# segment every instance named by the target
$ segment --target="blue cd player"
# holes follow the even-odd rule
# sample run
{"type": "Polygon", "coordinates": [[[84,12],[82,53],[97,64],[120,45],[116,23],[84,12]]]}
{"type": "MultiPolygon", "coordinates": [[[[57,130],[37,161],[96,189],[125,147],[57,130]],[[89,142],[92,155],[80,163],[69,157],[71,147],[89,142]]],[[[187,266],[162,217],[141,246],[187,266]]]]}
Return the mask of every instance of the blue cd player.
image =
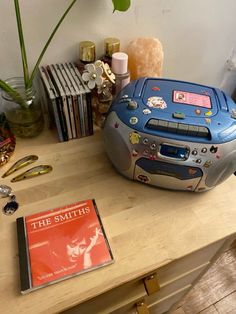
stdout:
{"type": "Polygon", "coordinates": [[[236,103],[222,91],[218,89],[192,83],[173,80],[150,78],[143,78],[132,82],[125,87],[113,102],[106,119],[103,132],[106,150],[110,160],[118,171],[128,178],[164,188],[180,190],[186,190],[199,192],[211,189],[225,180],[236,171],[236,103]]]}

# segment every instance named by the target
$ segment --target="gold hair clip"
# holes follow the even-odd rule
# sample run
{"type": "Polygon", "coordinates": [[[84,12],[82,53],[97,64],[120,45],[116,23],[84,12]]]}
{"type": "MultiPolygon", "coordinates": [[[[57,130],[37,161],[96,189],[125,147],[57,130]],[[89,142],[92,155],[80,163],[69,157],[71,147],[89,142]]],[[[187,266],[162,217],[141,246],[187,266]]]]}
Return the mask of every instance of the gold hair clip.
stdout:
{"type": "Polygon", "coordinates": [[[49,165],[38,165],[40,166],[36,166],[28,170],[21,174],[20,174],[12,179],[11,178],[11,182],[17,182],[22,180],[27,179],[41,175],[51,172],[53,168],[49,165]]]}
{"type": "Polygon", "coordinates": [[[8,176],[18,170],[38,160],[38,156],[34,155],[31,155],[24,157],[19,160],[10,167],[2,176],[2,178],[4,178],[8,176]]]}

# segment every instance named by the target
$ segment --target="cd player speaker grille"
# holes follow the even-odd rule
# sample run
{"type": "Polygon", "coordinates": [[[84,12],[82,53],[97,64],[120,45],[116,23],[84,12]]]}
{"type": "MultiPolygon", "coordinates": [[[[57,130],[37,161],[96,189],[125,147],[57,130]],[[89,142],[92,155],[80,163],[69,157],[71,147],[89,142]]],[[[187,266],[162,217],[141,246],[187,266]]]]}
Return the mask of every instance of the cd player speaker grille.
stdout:
{"type": "Polygon", "coordinates": [[[108,153],[109,158],[117,169],[120,171],[124,171],[129,169],[131,165],[131,159],[129,150],[125,142],[115,128],[108,125],[105,126],[106,129],[104,133],[104,139],[107,155],[108,153]]]}
{"type": "Polygon", "coordinates": [[[208,187],[213,187],[223,182],[224,181],[235,172],[236,162],[236,151],[232,151],[227,157],[222,160],[222,162],[217,163],[215,167],[212,167],[208,173],[208,175],[205,182],[208,187]]]}

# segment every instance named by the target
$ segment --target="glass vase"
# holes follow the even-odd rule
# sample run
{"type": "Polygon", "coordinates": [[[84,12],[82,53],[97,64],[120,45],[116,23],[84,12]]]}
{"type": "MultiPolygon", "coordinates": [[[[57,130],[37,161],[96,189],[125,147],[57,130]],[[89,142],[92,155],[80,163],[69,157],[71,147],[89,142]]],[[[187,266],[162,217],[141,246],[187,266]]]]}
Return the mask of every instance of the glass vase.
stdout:
{"type": "Polygon", "coordinates": [[[11,130],[14,135],[25,138],[29,138],[34,137],[40,134],[44,127],[44,123],[43,114],[39,97],[37,97],[36,91],[33,87],[26,89],[24,85],[24,79],[20,77],[15,77],[7,80],[6,79],[6,83],[16,90],[20,96],[18,100],[14,99],[5,92],[2,93],[3,110],[5,114],[8,123],[11,130]]]}

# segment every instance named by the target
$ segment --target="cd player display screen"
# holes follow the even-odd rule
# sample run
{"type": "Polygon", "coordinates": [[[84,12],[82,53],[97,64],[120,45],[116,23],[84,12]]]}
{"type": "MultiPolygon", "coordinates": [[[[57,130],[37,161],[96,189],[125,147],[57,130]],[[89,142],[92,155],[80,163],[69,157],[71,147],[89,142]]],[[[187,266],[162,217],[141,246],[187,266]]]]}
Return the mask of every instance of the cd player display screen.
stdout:
{"type": "Polygon", "coordinates": [[[185,160],[188,158],[189,154],[189,150],[185,147],[178,147],[170,145],[164,144],[163,143],[160,147],[160,154],[164,156],[178,159],[185,160]]]}
{"type": "Polygon", "coordinates": [[[178,103],[189,105],[197,106],[200,107],[207,108],[210,109],[211,107],[212,109],[210,96],[206,95],[199,94],[182,91],[179,91],[175,90],[173,96],[173,102],[178,103]]]}

